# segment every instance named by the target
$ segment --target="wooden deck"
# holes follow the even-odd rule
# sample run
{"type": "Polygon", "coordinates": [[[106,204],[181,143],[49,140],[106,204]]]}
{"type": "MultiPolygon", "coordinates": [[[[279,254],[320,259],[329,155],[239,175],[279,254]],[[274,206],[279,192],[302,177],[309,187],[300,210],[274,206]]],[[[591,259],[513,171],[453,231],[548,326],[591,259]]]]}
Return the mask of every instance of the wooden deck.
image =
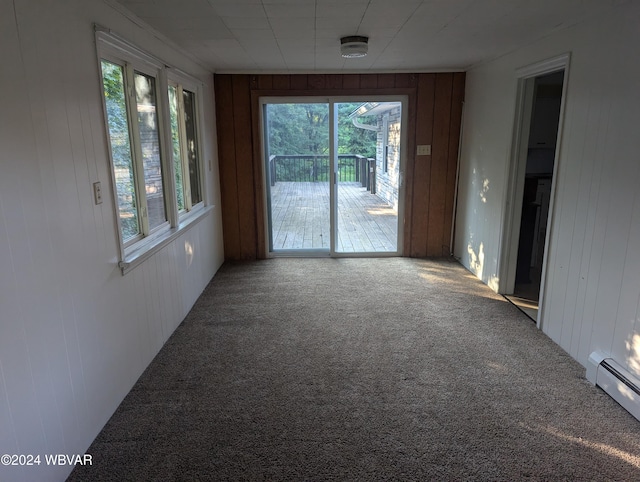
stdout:
{"type": "MultiPolygon", "coordinates": [[[[273,250],[313,249],[330,250],[329,182],[279,182],[271,187],[272,209],[273,250]]],[[[347,253],[397,252],[397,212],[387,203],[377,196],[370,193],[358,183],[339,183],[338,188],[338,236],[336,242],[336,251],[347,253]]]]}

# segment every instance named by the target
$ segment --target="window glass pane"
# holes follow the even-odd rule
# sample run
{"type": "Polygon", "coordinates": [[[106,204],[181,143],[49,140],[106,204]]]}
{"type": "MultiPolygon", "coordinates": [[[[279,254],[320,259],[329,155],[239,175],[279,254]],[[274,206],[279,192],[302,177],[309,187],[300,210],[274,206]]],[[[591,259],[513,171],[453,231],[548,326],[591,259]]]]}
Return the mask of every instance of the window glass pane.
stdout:
{"type": "Polygon", "coordinates": [[[135,72],[135,85],[137,105],[137,116],[144,173],[145,194],[147,202],[149,229],[153,229],[166,221],[160,151],[158,119],[156,105],[155,79],[142,73],[135,72]]]}
{"type": "Polygon", "coordinates": [[[202,201],[202,195],[200,185],[200,177],[198,156],[197,147],[196,116],[196,98],[195,94],[186,90],[183,90],[186,135],[189,175],[191,194],[191,203],[194,205],[202,201]]]}
{"type": "Polygon", "coordinates": [[[107,119],[114,170],[122,238],[126,241],[140,233],[139,222],[137,211],[130,134],[125,99],[123,67],[103,60],[101,62],[104,93],[106,107],[107,119]]]}
{"type": "Polygon", "coordinates": [[[184,197],[182,163],[180,145],[180,132],[179,128],[177,89],[175,86],[169,86],[169,91],[170,119],[174,169],[175,173],[176,193],[178,209],[180,211],[185,209],[184,197]]]}

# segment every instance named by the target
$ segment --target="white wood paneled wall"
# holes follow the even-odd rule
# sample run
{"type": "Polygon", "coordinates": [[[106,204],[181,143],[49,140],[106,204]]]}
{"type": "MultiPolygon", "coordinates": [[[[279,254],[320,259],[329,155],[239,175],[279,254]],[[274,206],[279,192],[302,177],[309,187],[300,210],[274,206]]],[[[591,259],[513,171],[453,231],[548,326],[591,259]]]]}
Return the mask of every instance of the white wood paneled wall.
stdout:
{"type": "Polygon", "coordinates": [[[534,44],[468,72],[455,250],[464,265],[496,290],[500,289],[499,268],[500,246],[514,118],[517,80],[516,69],[571,51],[563,136],[559,159],[555,211],[551,227],[546,291],[542,306],[542,329],[584,366],[591,351],[598,349],[610,354],[631,372],[640,376],[640,137],[637,132],[640,121],[640,64],[636,61],[640,35],[640,4],[628,1],[609,13],[563,30],[534,44]]]}
{"type": "MultiPolygon", "coordinates": [[[[100,0],[71,0],[63,2],[19,0],[0,2],[0,334],[0,454],[30,454],[83,453],[143,371],[182,320],[224,259],[215,152],[212,75],[100,0]],[[124,277],[117,267],[116,230],[93,29],[93,21],[103,24],[164,60],[202,79],[205,84],[205,153],[208,203],[215,207],[204,219],[124,277]],[[92,182],[101,181],[104,201],[96,206],[93,201],[92,182]]],[[[47,467],[45,463],[35,467],[0,467],[0,480],[63,480],[73,467],[47,467]]]]}

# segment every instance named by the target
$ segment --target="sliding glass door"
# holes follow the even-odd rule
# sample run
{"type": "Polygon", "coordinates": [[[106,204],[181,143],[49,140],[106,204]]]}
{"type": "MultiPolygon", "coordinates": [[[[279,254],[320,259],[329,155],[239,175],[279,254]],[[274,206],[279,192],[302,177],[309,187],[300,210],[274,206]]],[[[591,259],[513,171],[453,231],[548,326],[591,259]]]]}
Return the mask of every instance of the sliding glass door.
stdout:
{"type": "Polygon", "coordinates": [[[303,256],[326,255],[342,256],[365,255],[400,255],[399,226],[401,206],[402,99],[367,101],[356,100],[336,101],[268,99],[261,99],[269,251],[274,255],[299,255],[303,256]]]}
{"type": "Polygon", "coordinates": [[[330,206],[330,166],[329,103],[269,103],[263,107],[265,164],[268,197],[269,241],[271,250],[275,252],[299,251],[314,252],[329,252],[331,239],[330,206]]]}
{"type": "Polygon", "coordinates": [[[337,234],[335,249],[336,253],[398,253],[398,225],[400,166],[400,151],[402,104],[398,102],[345,102],[334,104],[337,117],[337,168],[336,172],[337,234]]]}

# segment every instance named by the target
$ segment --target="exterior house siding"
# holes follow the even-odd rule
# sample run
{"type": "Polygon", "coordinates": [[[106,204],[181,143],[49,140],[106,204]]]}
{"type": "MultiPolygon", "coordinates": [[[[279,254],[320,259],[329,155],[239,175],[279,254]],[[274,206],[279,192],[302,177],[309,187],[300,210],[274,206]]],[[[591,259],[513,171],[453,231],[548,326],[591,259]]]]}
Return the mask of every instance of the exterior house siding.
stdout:
{"type": "Polygon", "coordinates": [[[400,146],[401,122],[401,108],[395,108],[385,114],[379,115],[377,121],[379,128],[377,132],[376,157],[376,194],[393,206],[398,210],[400,170],[400,146]],[[387,157],[385,167],[385,154],[387,157]],[[384,118],[387,117],[386,123],[384,118]]]}

